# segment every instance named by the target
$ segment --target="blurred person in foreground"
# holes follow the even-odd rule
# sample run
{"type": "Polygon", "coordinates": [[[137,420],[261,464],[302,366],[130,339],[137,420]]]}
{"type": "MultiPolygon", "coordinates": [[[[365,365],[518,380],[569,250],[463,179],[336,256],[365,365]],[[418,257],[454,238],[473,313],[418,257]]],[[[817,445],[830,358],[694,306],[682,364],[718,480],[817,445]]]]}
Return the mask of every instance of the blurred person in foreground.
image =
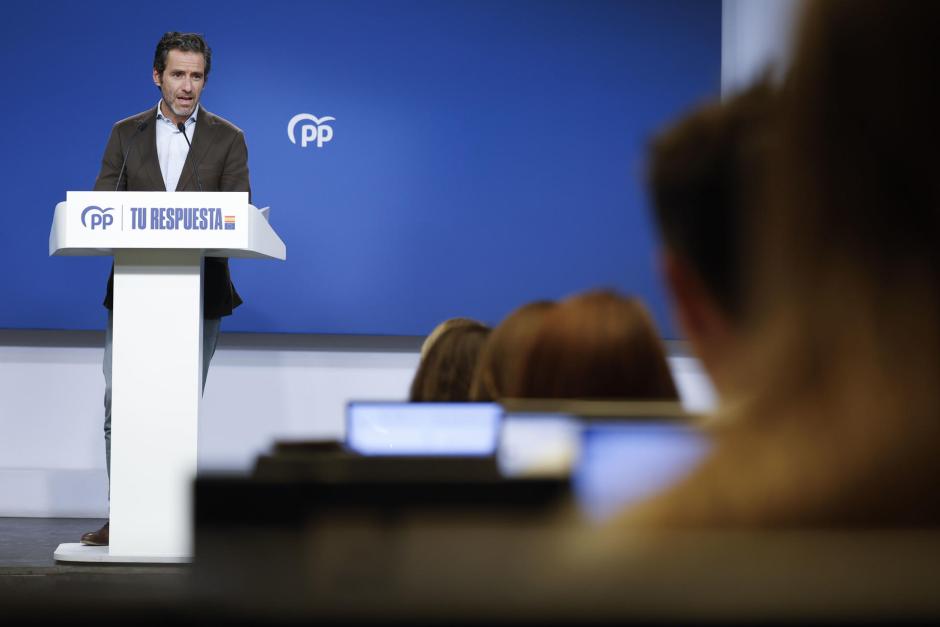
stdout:
{"type": "Polygon", "coordinates": [[[767,190],[766,214],[754,231],[756,278],[752,285],[748,358],[740,360],[732,382],[740,401],[715,437],[711,454],[699,468],[673,488],[627,513],[629,522],[651,525],[852,526],[932,526],[940,522],[940,505],[936,499],[940,466],[936,448],[940,438],[940,270],[940,186],[934,152],[940,143],[940,93],[935,86],[940,55],[940,6],[934,3],[831,0],[809,4],[800,26],[796,56],[781,99],[780,149],[767,190]]]}
{"type": "Polygon", "coordinates": [[[493,331],[486,340],[480,356],[471,387],[471,400],[481,402],[491,401],[518,396],[519,379],[523,360],[547,312],[551,310],[555,303],[548,301],[534,301],[518,308],[509,314],[493,331]]]}
{"type": "Polygon", "coordinates": [[[699,357],[721,396],[727,392],[729,368],[737,359],[744,322],[745,289],[748,282],[749,234],[747,224],[760,214],[760,188],[766,174],[764,169],[773,143],[770,119],[777,95],[769,82],[763,81],[725,101],[700,107],[658,136],[651,146],[649,178],[656,222],[663,240],[661,258],[665,279],[672,297],[677,320],[694,353],[699,357]]]}
{"type": "Polygon", "coordinates": [[[520,398],[545,399],[589,399],[678,400],[678,394],[669,369],[664,348],[651,317],[641,302],[634,298],[626,298],[610,291],[591,291],[562,300],[546,312],[523,360],[519,377],[519,388],[511,391],[520,398]]]}
{"type": "Polygon", "coordinates": [[[464,318],[453,318],[440,323],[426,339],[422,347],[420,362],[411,386],[409,401],[414,402],[465,402],[470,400],[470,388],[473,376],[482,347],[490,331],[489,327],[475,320],[464,318]]]}

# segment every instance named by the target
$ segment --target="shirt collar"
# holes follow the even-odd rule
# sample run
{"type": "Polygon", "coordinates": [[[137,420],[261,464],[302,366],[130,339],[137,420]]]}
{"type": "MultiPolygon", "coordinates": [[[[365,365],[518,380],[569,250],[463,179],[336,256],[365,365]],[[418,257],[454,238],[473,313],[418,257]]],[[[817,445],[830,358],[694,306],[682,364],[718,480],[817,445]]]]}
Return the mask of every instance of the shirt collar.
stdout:
{"type": "MultiPolygon", "coordinates": [[[[157,120],[162,120],[176,128],[176,124],[174,124],[172,120],[163,115],[161,105],[163,101],[162,98],[158,101],[156,109],[157,113],[157,120]]],[[[189,127],[195,124],[201,105],[201,103],[198,103],[193,113],[185,122],[185,126],[189,127]]]]}

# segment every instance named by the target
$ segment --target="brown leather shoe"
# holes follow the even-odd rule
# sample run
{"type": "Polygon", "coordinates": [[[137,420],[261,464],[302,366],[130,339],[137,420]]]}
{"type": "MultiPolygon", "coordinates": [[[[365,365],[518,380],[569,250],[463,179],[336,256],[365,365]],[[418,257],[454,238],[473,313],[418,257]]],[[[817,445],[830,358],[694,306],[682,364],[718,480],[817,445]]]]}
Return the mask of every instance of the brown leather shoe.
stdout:
{"type": "Polygon", "coordinates": [[[85,533],[81,537],[81,544],[91,546],[109,546],[109,522],[106,522],[99,530],[85,533]]]}

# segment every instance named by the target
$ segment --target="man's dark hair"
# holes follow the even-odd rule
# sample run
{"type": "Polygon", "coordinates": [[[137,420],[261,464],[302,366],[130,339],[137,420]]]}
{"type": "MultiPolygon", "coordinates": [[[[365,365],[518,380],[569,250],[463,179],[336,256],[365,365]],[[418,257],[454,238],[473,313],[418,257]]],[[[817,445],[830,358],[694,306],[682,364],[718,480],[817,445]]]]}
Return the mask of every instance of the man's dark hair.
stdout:
{"type": "Polygon", "coordinates": [[[166,68],[169,51],[174,49],[186,52],[195,52],[203,54],[205,61],[205,80],[208,80],[211,64],[211,50],[201,35],[196,33],[182,33],[173,31],[165,33],[157,45],[155,53],[153,67],[161,76],[166,68]]]}
{"type": "Polygon", "coordinates": [[[651,147],[649,177],[655,216],[661,235],[669,249],[688,263],[697,273],[723,312],[732,320],[741,318],[745,298],[747,255],[746,247],[754,214],[759,211],[768,153],[771,147],[771,119],[776,100],[776,89],[765,80],[721,103],[704,106],[685,117],[654,140],[651,147]]]}

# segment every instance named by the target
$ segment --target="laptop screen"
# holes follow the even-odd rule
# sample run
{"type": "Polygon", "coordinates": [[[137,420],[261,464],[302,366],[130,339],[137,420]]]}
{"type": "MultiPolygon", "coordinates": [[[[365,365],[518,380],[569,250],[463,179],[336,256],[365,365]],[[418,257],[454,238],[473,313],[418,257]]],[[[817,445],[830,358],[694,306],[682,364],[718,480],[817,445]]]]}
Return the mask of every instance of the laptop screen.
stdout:
{"type": "Polygon", "coordinates": [[[593,424],[582,431],[581,455],[573,476],[573,487],[579,507],[591,520],[604,521],[627,507],[672,485],[690,472],[703,458],[708,451],[709,445],[705,435],[695,428],[680,423],[631,421],[620,423],[593,424]]]}
{"type": "Polygon", "coordinates": [[[488,403],[415,403],[393,402],[351,402],[347,408],[347,426],[346,445],[349,450],[363,455],[454,456],[489,456],[494,455],[502,412],[500,405],[488,403]]]}

